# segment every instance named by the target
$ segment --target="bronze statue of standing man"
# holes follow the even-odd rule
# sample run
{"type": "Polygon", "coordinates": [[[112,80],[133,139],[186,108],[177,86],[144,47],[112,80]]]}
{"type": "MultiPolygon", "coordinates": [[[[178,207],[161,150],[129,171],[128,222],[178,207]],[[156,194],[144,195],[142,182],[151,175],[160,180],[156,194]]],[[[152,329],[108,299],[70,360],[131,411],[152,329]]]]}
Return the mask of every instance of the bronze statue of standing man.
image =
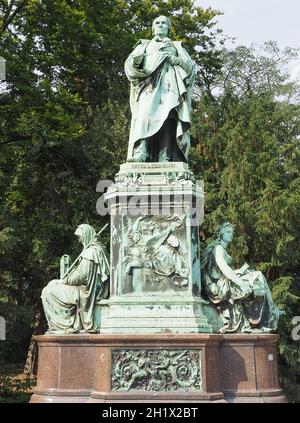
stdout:
{"type": "Polygon", "coordinates": [[[173,161],[187,162],[190,143],[190,121],[191,101],[194,79],[194,64],[180,41],[172,41],[169,37],[171,26],[170,20],[164,16],[160,16],[154,20],[152,27],[154,35],[152,40],[140,40],[126,61],[125,66],[125,72],[131,84],[130,102],[132,114],[131,127],[127,160],[134,162],[166,162],[173,161]]]}

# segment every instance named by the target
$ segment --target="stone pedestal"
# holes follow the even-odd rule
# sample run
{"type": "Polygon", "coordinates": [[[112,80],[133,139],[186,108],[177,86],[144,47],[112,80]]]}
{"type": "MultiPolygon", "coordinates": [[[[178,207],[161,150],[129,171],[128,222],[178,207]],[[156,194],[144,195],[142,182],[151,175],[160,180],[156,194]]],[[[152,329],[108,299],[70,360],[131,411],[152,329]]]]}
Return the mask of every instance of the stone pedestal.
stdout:
{"type": "Polygon", "coordinates": [[[111,265],[110,298],[96,304],[96,318],[101,334],[59,335],[46,335],[37,337],[39,348],[38,381],[31,403],[108,403],[125,402],[156,403],[257,402],[287,402],[278,384],[276,344],[278,336],[269,334],[239,334],[231,335],[211,334],[212,330],[217,331],[222,324],[214,308],[201,298],[201,282],[199,240],[199,227],[202,221],[204,196],[203,187],[196,182],[186,163],[133,163],[122,165],[116,181],[105,194],[111,215],[111,265]]]}
{"type": "Polygon", "coordinates": [[[229,335],[223,335],[223,339],[220,358],[221,365],[220,369],[221,379],[221,388],[224,395],[228,402],[234,402],[238,403],[245,402],[271,403],[276,402],[287,402],[286,398],[279,386],[278,380],[277,361],[277,345],[278,335],[264,334],[231,334],[229,335]]]}
{"type": "Polygon", "coordinates": [[[278,384],[276,347],[277,335],[263,334],[257,335],[181,334],[133,335],[99,335],[46,335],[37,337],[39,349],[38,382],[30,403],[76,403],[153,402],[163,402],[167,403],[178,402],[196,403],[211,402],[250,402],[269,403],[287,402],[278,384]]]}
{"type": "Polygon", "coordinates": [[[106,305],[107,312],[102,314],[101,333],[129,333],[133,334],[211,332],[211,327],[207,322],[202,309],[200,265],[199,256],[199,226],[203,217],[202,213],[204,198],[203,187],[194,180],[194,176],[185,163],[128,163],[122,165],[115,184],[111,186],[106,195],[111,217],[111,274],[110,297],[106,305]]]}

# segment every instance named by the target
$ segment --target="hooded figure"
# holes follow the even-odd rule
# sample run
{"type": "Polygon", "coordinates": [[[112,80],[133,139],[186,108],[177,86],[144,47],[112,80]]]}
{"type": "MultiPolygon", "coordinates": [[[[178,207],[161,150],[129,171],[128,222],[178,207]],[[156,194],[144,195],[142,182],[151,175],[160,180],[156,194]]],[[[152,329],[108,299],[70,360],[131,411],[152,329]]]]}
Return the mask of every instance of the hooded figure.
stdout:
{"type": "Polygon", "coordinates": [[[173,41],[168,37],[171,25],[170,20],[164,16],[160,16],[154,20],[152,28],[155,36],[152,40],[140,40],[126,61],[125,66],[126,75],[131,84],[130,102],[132,117],[127,161],[137,161],[141,162],[148,161],[156,162],[175,161],[187,161],[190,144],[190,123],[191,101],[193,86],[195,75],[193,62],[180,41],[173,41]]]}
{"type": "Polygon", "coordinates": [[[96,232],[90,225],[82,224],[77,229],[75,233],[84,247],[80,255],[79,264],[65,277],[61,280],[53,280],[42,290],[42,301],[49,328],[49,333],[76,333],[80,331],[90,333],[94,333],[99,331],[95,321],[94,311],[95,307],[95,302],[103,298],[107,298],[109,286],[109,263],[108,256],[104,248],[96,239],[96,232]]]}

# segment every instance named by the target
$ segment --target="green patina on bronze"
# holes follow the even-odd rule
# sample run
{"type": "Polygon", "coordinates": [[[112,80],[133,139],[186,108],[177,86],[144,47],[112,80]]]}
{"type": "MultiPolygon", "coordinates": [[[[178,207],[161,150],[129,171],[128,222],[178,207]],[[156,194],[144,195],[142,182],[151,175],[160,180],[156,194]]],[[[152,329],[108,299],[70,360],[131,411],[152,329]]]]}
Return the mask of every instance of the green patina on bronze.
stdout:
{"type": "Polygon", "coordinates": [[[161,349],[157,350],[151,349],[145,350],[118,350],[112,351],[112,383],[111,390],[116,391],[184,391],[188,392],[197,391],[202,391],[201,354],[201,350],[169,350],[161,349]]]}
{"type": "Polygon", "coordinates": [[[220,227],[216,233],[214,240],[209,244],[204,253],[204,259],[202,265],[205,290],[210,301],[217,306],[224,326],[220,328],[220,332],[270,332],[276,330],[281,311],[274,304],[268,284],[263,274],[259,271],[252,270],[246,263],[239,270],[233,270],[231,266],[232,260],[227,251],[227,246],[233,240],[234,226],[227,222],[220,227]]]}
{"type": "Polygon", "coordinates": [[[131,84],[130,102],[132,114],[128,153],[128,161],[187,161],[190,144],[190,123],[191,99],[195,75],[193,62],[180,41],[172,41],[168,36],[171,24],[168,18],[161,16],[154,20],[153,25],[154,38],[150,40],[140,40],[126,61],[125,66],[125,72],[131,84]]]}
{"type": "MultiPolygon", "coordinates": [[[[42,298],[50,333],[99,332],[100,328],[103,333],[182,333],[219,331],[224,332],[268,332],[276,330],[280,312],[274,303],[266,280],[262,273],[251,269],[245,264],[240,270],[233,270],[227,247],[233,236],[233,227],[228,223],[223,225],[205,251],[203,264],[200,260],[199,228],[202,223],[202,211],[197,211],[201,218],[196,224],[192,223],[194,203],[204,205],[204,192],[195,179],[187,164],[190,141],[190,122],[191,100],[195,73],[193,64],[188,53],[180,42],[171,41],[168,36],[171,24],[169,19],[160,15],[153,23],[154,38],[150,40],[140,40],[126,61],[125,66],[126,75],[132,86],[130,99],[132,118],[127,163],[122,165],[114,183],[108,188],[105,198],[109,205],[112,226],[111,261],[110,267],[106,252],[97,240],[95,231],[88,225],[80,225],[76,232],[84,246],[77,266],[58,280],[51,281],[43,291],[42,298]],[[203,276],[204,288],[209,301],[203,301],[201,294],[201,269],[203,276]],[[144,209],[137,211],[137,203],[144,209]],[[110,298],[106,301],[108,294],[110,284],[110,298]]],[[[69,265],[68,255],[61,259],[61,274],[69,265]]]]}
{"type": "Polygon", "coordinates": [[[82,332],[95,333],[100,331],[95,316],[95,305],[97,301],[108,296],[109,282],[109,262],[107,254],[103,246],[97,241],[96,232],[90,225],[82,224],[77,229],[75,233],[84,247],[79,257],[77,266],[61,279],[51,281],[42,291],[42,301],[49,328],[49,333],[75,333],[82,332]]]}

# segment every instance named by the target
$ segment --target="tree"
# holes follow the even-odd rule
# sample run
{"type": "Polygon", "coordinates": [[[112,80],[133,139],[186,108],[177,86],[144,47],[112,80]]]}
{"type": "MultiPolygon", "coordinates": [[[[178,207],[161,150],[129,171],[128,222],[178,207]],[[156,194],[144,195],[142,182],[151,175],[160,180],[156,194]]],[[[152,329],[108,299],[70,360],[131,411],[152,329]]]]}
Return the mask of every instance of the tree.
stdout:
{"type": "Polygon", "coordinates": [[[32,3],[32,0],[9,0],[11,1],[5,0],[1,0],[0,3],[1,9],[0,32],[3,32],[2,33],[8,29],[10,25],[12,25],[15,18],[28,6],[32,3]]]}
{"type": "MultiPolygon", "coordinates": [[[[192,0],[92,0],[14,1],[0,1],[0,12],[2,16],[0,36],[0,53],[7,61],[7,82],[2,85],[0,95],[0,194],[2,206],[0,212],[0,245],[1,257],[0,270],[1,300],[22,307],[33,307],[33,316],[37,316],[32,328],[42,328],[40,318],[42,314],[40,296],[41,290],[49,280],[57,277],[59,258],[65,251],[77,256],[78,248],[72,232],[83,221],[99,227],[109,218],[100,218],[96,211],[96,184],[100,178],[113,179],[121,162],[125,160],[130,120],[128,83],[124,75],[123,64],[137,39],[151,36],[151,22],[160,12],[173,16],[173,36],[184,39],[198,65],[198,76],[204,75],[207,81],[220,69],[220,54],[215,48],[217,30],[213,29],[212,20],[216,12],[195,7],[192,0]]],[[[26,347],[20,346],[25,359],[26,347]]],[[[104,239],[108,244],[109,238],[107,233],[104,239]]]]}
{"type": "Polygon", "coordinates": [[[296,375],[300,374],[299,359],[299,347],[291,338],[292,327],[291,322],[293,317],[298,314],[300,298],[300,261],[298,252],[300,240],[300,224],[299,220],[300,200],[300,104],[296,101],[299,90],[297,83],[290,81],[282,66],[296,54],[289,49],[281,52],[274,43],[267,43],[258,55],[253,48],[239,47],[233,51],[225,54],[224,70],[216,85],[217,93],[213,100],[206,93],[196,106],[194,136],[197,141],[194,147],[193,161],[195,170],[205,178],[206,210],[205,222],[202,233],[204,239],[210,237],[217,225],[227,220],[235,224],[236,235],[232,248],[232,253],[236,266],[243,264],[245,259],[254,267],[264,272],[270,283],[275,301],[287,314],[281,320],[280,327],[281,379],[288,393],[297,401],[300,397],[300,391],[296,384],[296,375]],[[201,170],[197,162],[201,156],[201,170]]]}

